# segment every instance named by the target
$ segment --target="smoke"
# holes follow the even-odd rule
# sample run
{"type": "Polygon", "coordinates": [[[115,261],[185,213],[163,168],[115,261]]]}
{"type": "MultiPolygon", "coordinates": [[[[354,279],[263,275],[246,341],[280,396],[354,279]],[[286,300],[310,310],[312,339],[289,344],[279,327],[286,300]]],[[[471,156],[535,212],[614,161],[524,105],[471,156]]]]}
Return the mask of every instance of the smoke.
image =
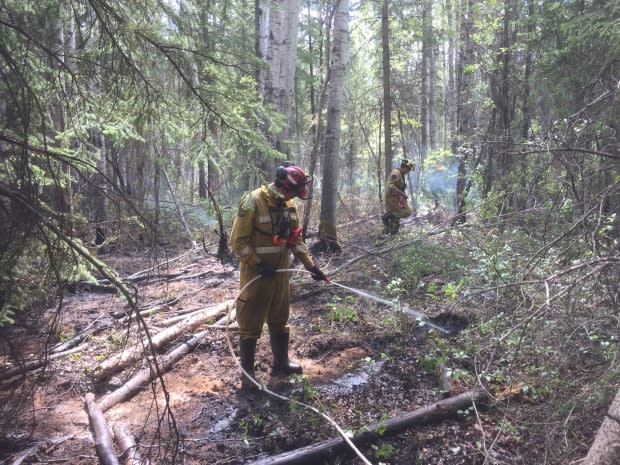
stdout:
{"type": "Polygon", "coordinates": [[[437,203],[445,209],[451,209],[454,203],[457,174],[457,163],[448,164],[443,162],[437,162],[432,164],[427,165],[421,174],[420,187],[420,204],[429,203],[432,208],[437,203]]]}

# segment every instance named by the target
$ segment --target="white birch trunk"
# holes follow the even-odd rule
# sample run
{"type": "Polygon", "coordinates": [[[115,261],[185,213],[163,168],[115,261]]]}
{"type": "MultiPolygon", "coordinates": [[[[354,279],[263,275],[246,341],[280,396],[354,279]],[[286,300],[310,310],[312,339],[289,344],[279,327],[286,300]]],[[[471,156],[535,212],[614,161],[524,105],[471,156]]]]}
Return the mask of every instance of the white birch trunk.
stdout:
{"type": "MultiPolygon", "coordinates": [[[[270,2],[265,0],[255,0],[255,53],[257,58],[262,61],[267,59],[269,36],[270,8],[270,2]]],[[[263,64],[260,62],[257,71],[257,90],[260,95],[265,95],[266,77],[266,71],[263,64]]]]}
{"type": "Polygon", "coordinates": [[[269,135],[275,148],[285,153],[289,152],[286,142],[290,135],[290,124],[292,117],[292,105],[294,93],[294,85],[297,48],[297,38],[300,8],[299,0],[277,0],[269,13],[269,41],[267,52],[268,71],[265,82],[265,101],[273,106],[273,108],[283,116],[285,122],[277,132],[271,131],[269,135]]]}
{"type": "Polygon", "coordinates": [[[323,165],[323,189],[321,199],[321,206],[319,232],[319,237],[332,247],[337,246],[337,186],[339,175],[339,168],[341,128],[341,122],[344,87],[348,61],[349,0],[337,0],[336,11],[334,18],[333,37],[330,70],[330,79],[328,89],[327,124],[323,165]]]}

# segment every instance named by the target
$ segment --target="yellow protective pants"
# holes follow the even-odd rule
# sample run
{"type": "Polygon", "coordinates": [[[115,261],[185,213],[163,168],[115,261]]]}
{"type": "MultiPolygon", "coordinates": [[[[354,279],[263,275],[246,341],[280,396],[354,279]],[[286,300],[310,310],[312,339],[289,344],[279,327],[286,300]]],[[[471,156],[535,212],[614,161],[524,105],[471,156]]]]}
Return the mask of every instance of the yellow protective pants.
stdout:
{"type": "Polygon", "coordinates": [[[390,196],[385,199],[386,201],[386,209],[388,213],[391,213],[399,218],[407,218],[412,214],[412,210],[405,199],[394,196],[390,196]]]}
{"type": "MultiPolygon", "coordinates": [[[[289,316],[290,293],[289,286],[289,272],[279,272],[271,277],[262,277],[248,286],[238,297],[236,301],[236,312],[239,329],[239,337],[257,339],[261,336],[264,324],[267,323],[270,334],[280,334],[289,332],[288,320],[289,316]]],[[[240,285],[241,289],[258,274],[255,267],[242,262],[240,266],[240,285]]]]}

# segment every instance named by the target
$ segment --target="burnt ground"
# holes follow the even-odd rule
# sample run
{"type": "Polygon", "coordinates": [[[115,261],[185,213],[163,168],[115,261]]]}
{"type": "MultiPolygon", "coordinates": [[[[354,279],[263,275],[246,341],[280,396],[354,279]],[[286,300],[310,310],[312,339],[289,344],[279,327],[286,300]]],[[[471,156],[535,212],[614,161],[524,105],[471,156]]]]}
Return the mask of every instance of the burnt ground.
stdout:
{"type": "MultiPolygon", "coordinates": [[[[356,296],[332,285],[314,282],[306,273],[292,275],[291,336],[290,356],[303,363],[304,377],[272,378],[269,373],[271,356],[266,333],[259,342],[257,357],[257,379],[275,393],[313,405],[348,432],[356,432],[474,387],[471,380],[454,380],[450,394],[441,390],[436,375],[422,363],[439,336],[418,322],[374,301],[356,296]]],[[[151,463],[206,464],[244,464],[339,436],[332,425],[314,412],[265,394],[241,395],[238,369],[228,346],[225,328],[212,328],[202,343],[164,374],[165,390],[160,383],[145,386],[139,393],[104,413],[109,426],[123,423],[138,440],[140,455],[151,457],[151,463]],[[164,409],[166,396],[171,409],[164,409]]],[[[123,318],[129,311],[125,299],[101,287],[83,286],[65,293],[61,309],[53,307],[41,315],[25,315],[13,328],[5,328],[0,361],[5,370],[15,365],[14,353],[22,353],[26,359],[37,359],[47,342],[48,348],[92,328],[104,328],[91,334],[76,352],[50,362],[45,369],[39,369],[2,381],[2,438],[0,464],[62,463],[88,465],[98,463],[84,400],[86,392],[94,392],[97,399],[119,387],[141,367],[132,366],[104,381],[94,382],[91,370],[110,356],[136,343],[123,318]],[[54,317],[58,322],[50,339],[48,330],[54,317]]],[[[372,464],[484,464],[486,451],[490,462],[506,464],[523,463],[523,444],[498,426],[499,410],[480,406],[479,411],[468,410],[443,421],[414,427],[360,446],[360,450],[372,464]]],[[[159,271],[169,279],[155,277],[136,283],[141,307],[152,309],[144,318],[153,334],[164,328],[157,325],[172,316],[236,298],[239,277],[234,265],[223,265],[200,249],[159,271]]],[[[381,297],[386,284],[381,258],[358,261],[331,276],[336,281],[381,297]]],[[[438,323],[458,332],[472,316],[451,307],[449,311],[438,301],[417,301],[415,305],[438,323]]],[[[125,277],[149,265],[142,252],[133,251],[104,256],[125,277]]],[[[345,248],[343,255],[319,258],[326,272],[337,269],[361,251],[345,248]]],[[[358,464],[363,462],[347,449],[323,463],[358,464]]],[[[184,335],[160,351],[168,351],[191,336],[184,335]]]]}

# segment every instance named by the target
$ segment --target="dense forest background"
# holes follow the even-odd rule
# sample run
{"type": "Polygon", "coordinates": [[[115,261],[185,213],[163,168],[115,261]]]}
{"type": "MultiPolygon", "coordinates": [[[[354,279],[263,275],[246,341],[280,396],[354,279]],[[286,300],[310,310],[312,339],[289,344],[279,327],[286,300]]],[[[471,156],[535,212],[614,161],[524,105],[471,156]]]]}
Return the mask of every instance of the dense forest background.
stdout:
{"type": "Polygon", "coordinates": [[[115,283],[130,302],[136,299],[119,275],[96,251],[107,247],[122,251],[140,244],[157,260],[168,247],[187,248],[215,242],[218,257],[228,259],[226,239],[240,196],[268,179],[281,161],[291,159],[313,175],[312,200],[301,204],[307,241],[317,241],[324,252],[336,252],[359,239],[345,224],[367,218],[379,223],[385,176],[401,157],[414,159],[417,167],[409,176],[408,189],[417,217],[445,225],[440,234],[423,237],[394,258],[393,278],[403,293],[437,294],[449,304],[485,297],[477,325],[470,328],[468,354],[478,354],[471,378],[489,381],[509,378],[538,409],[535,418],[513,418],[510,427],[539,429],[548,442],[548,463],[567,463],[587,451],[620,382],[618,363],[620,255],[618,240],[620,205],[620,4],[611,0],[470,0],[366,2],[298,0],[257,1],[4,0],[0,6],[0,326],[8,332],[24,314],[52,306],[73,283],[104,277],[115,283]],[[421,276],[444,271],[444,292],[429,288],[421,276]],[[445,251],[446,241],[459,246],[445,251]]]}

